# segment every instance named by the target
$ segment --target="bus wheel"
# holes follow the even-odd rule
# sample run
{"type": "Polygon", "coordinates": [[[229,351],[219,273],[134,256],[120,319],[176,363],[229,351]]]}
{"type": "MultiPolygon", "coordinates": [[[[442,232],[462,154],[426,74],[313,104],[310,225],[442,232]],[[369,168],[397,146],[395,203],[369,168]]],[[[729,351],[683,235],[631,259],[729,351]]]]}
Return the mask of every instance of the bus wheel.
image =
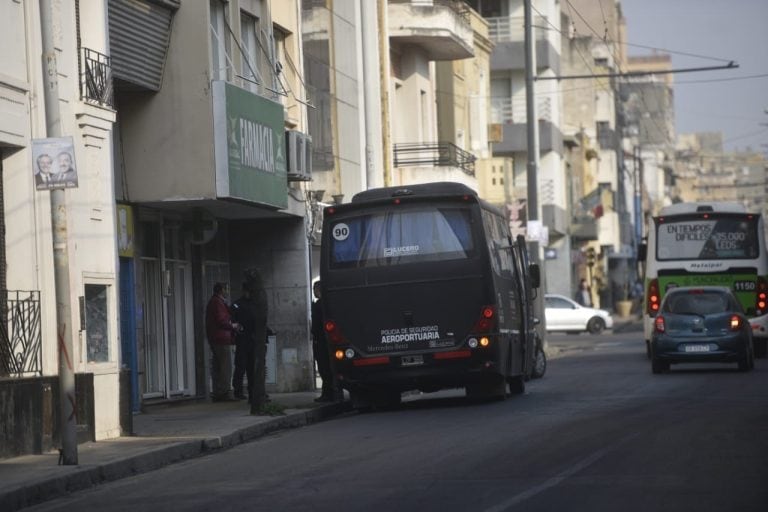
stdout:
{"type": "Polygon", "coordinates": [[[539,378],[543,377],[546,371],[547,365],[547,360],[546,355],[544,351],[541,346],[537,344],[535,354],[535,358],[533,368],[531,374],[532,378],[539,378]]]}
{"type": "Polygon", "coordinates": [[[471,399],[477,399],[481,400],[486,399],[496,399],[503,400],[506,396],[506,382],[501,378],[488,379],[478,382],[471,383],[466,385],[466,396],[471,399]]]}
{"type": "Polygon", "coordinates": [[[401,393],[397,390],[388,389],[358,389],[350,392],[350,396],[353,408],[359,412],[368,412],[374,409],[378,409],[385,410],[395,408],[401,404],[401,393]]]}
{"type": "Polygon", "coordinates": [[[510,394],[515,395],[522,395],[525,391],[525,382],[522,376],[517,376],[509,378],[509,386],[510,394]]]}

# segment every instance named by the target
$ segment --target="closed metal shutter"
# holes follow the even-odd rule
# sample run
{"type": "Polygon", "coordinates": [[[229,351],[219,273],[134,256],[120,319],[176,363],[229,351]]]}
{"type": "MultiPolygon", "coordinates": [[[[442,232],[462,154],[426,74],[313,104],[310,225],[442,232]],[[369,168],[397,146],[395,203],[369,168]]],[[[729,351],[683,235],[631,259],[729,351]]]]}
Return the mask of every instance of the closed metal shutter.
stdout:
{"type": "Polygon", "coordinates": [[[172,18],[175,10],[169,6],[175,2],[153,2],[149,0],[109,0],[110,53],[114,77],[125,82],[154,91],[160,90],[170,37],[172,18]]]}

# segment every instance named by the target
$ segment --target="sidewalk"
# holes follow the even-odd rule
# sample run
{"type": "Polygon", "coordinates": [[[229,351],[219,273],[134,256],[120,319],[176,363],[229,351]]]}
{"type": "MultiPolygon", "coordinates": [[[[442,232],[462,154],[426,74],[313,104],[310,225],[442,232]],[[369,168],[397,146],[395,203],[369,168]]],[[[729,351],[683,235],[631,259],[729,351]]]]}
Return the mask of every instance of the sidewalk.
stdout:
{"type": "Polygon", "coordinates": [[[152,406],[144,413],[133,416],[135,436],[78,444],[78,466],[58,466],[58,452],[0,460],[0,512],[10,512],[96,485],[156,469],[183,460],[223,450],[279,430],[294,428],[325,420],[350,410],[349,402],[330,404],[319,404],[314,402],[317,392],[270,394],[273,402],[286,408],[282,416],[253,416],[249,414],[249,404],[245,401],[215,403],[205,401],[174,405],[152,406]]]}

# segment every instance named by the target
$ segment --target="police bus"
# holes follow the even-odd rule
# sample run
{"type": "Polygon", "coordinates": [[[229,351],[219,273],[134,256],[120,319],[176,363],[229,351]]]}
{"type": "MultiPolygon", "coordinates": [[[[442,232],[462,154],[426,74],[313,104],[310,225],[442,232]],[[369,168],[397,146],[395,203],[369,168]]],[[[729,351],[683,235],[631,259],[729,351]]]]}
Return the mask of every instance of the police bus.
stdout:
{"type": "Polygon", "coordinates": [[[739,300],[748,316],[753,329],[755,354],[764,357],[768,335],[768,254],[766,250],[764,227],[761,215],[747,212],[744,206],[736,203],[711,202],[707,203],[680,203],[663,208],[657,217],[653,217],[649,227],[647,247],[641,247],[640,256],[646,259],[645,283],[644,332],[647,351],[650,357],[650,339],[653,327],[653,322],[664,294],[672,287],[716,285],[729,287],[739,300]]]}
{"type": "Polygon", "coordinates": [[[443,388],[464,387],[469,397],[504,397],[506,392],[523,393],[525,380],[533,372],[535,333],[532,309],[533,291],[540,279],[538,265],[527,263],[524,240],[512,240],[504,215],[464,185],[447,182],[367,190],[354,196],[351,203],[324,208],[320,271],[325,328],[335,372],[342,387],[348,390],[356,409],[399,404],[401,393],[410,390],[435,391],[443,388]]]}

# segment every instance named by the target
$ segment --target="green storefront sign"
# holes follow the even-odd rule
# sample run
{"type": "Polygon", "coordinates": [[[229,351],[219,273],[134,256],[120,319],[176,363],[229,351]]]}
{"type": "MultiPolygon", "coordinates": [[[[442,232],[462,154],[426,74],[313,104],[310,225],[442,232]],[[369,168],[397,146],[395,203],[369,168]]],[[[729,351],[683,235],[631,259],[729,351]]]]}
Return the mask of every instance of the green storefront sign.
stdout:
{"type": "Polygon", "coordinates": [[[217,195],[261,204],[270,207],[287,208],[287,180],[284,125],[284,110],[281,104],[262,97],[225,82],[215,81],[213,85],[214,133],[216,152],[217,195]]]}

